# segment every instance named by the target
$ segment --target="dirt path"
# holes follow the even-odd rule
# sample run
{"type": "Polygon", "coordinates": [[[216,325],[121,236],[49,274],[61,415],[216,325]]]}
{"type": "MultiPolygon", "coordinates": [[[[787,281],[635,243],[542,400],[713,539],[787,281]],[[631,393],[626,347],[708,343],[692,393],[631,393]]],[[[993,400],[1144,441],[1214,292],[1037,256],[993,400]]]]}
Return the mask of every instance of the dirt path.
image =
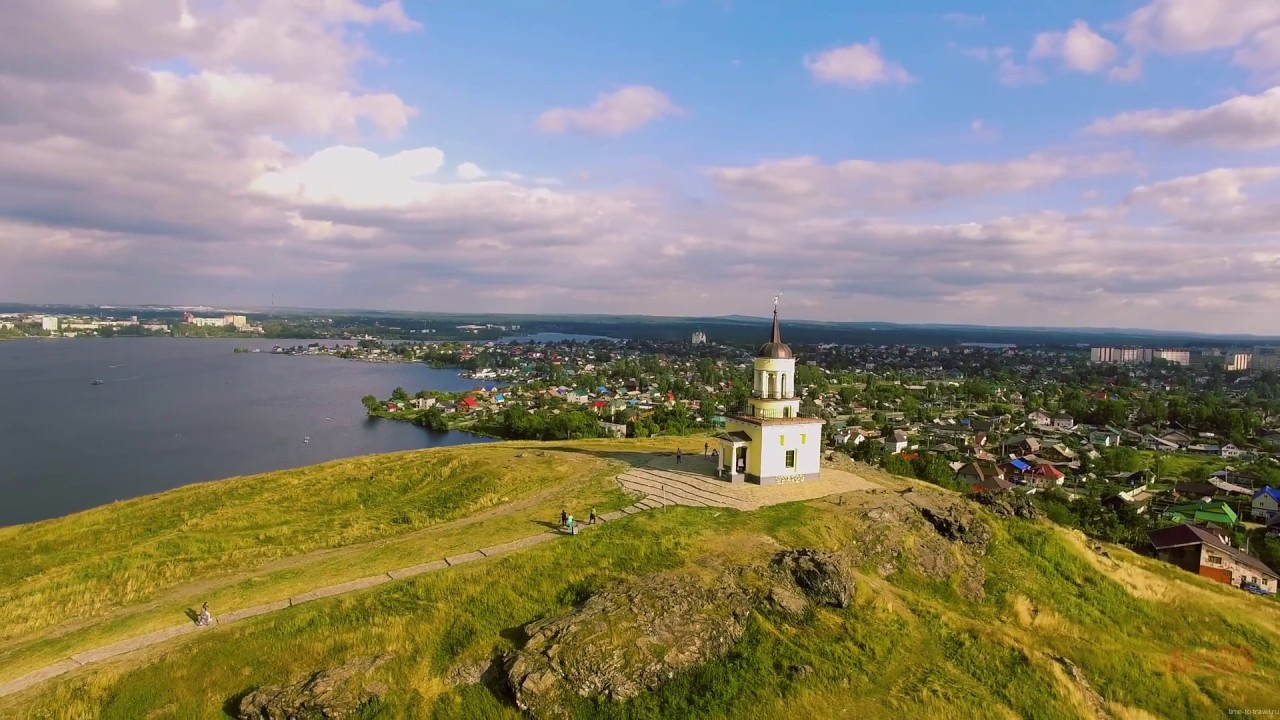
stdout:
{"type": "MultiPolygon", "coordinates": [[[[659,457],[636,463],[615,478],[623,488],[643,496],[631,506],[600,516],[606,522],[666,505],[714,506],[751,510],[765,505],[816,498],[848,491],[881,487],[846,471],[824,467],[821,480],[776,487],[732,485],[709,474],[710,460],[693,455],[678,466],[672,457],[659,457]]],[[[309,591],[289,598],[228,612],[215,618],[212,625],[224,625],[323,598],[335,596],[437,571],[552,541],[566,534],[554,529],[504,543],[309,591]]],[[[208,629],[189,622],[81,652],[0,685],[0,697],[11,695],[74,670],[179,637],[208,629]]],[[[275,561],[254,570],[206,582],[210,586],[269,570],[288,569],[318,559],[394,541],[386,540],[346,548],[318,551],[275,561]]],[[[530,506],[555,488],[518,501],[514,506],[504,506],[420,531],[434,530],[530,506]]],[[[594,528],[589,524],[580,524],[582,532],[594,528]]],[[[189,592],[193,584],[182,589],[189,592]]]]}

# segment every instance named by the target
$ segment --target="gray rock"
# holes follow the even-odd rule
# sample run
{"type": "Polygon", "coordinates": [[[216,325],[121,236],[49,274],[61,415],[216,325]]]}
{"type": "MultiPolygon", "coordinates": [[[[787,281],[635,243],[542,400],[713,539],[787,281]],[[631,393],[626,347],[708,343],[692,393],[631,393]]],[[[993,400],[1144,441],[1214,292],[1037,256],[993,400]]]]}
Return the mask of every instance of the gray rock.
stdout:
{"type": "Polygon", "coordinates": [[[792,615],[802,615],[808,607],[808,601],[804,596],[788,588],[781,586],[775,586],[769,590],[769,602],[776,608],[792,615]]]}
{"type": "Polygon", "coordinates": [[[852,599],[854,584],[853,577],[843,561],[834,554],[810,549],[780,551],[773,559],[772,566],[789,576],[811,600],[817,603],[842,608],[847,607],[852,599]]]}
{"type": "Polygon", "coordinates": [[[258,688],[240,700],[237,716],[238,720],[337,720],[354,716],[366,706],[386,693],[386,687],[380,683],[369,683],[364,676],[390,659],[390,654],[357,659],[338,667],[317,672],[305,681],[283,686],[269,686],[258,688]]]}
{"type": "Polygon", "coordinates": [[[751,598],[727,575],[711,581],[696,575],[671,574],[645,577],[592,596],[571,613],[525,625],[526,646],[507,659],[505,677],[519,708],[536,717],[557,717],[565,713],[566,700],[575,694],[621,701],[655,689],[678,673],[729,652],[741,638],[751,611],[751,598]]]}
{"type": "Polygon", "coordinates": [[[972,496],[975,501],[987,507],[993,514],[1004,518],[1017,517],[1027,519],[1036,519],[1042,515],[1029,496],[1019,493],[1007,493],[977,493],[972,496]]]}
{"type": "Polygon", "coordinates": [[[979,517],[974,507],[962,499],[931,492],[923,492],[913,489],[902,492],[902,497],[919,511],[941,536],[949,540],[961,542],[973,548],[979,554],[984,554],[991,539],[991,530],[979,517]]]}

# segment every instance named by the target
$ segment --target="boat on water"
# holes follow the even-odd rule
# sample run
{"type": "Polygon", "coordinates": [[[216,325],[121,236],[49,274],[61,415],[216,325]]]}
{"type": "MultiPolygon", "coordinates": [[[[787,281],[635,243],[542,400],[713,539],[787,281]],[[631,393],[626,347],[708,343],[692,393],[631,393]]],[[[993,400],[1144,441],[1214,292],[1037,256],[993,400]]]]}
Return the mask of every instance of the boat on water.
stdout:
{"type": "Polygon", "coordinates": [[[94,379],[91,381],[91,385],[98,386],[96,385],[101,385],[105,382],[104,381],[100,379],[94,379]]]}
{"type": "Polygon", "coordinates": [[[303,442],[306,443],[310,443],[311,440],[309,436],[307,436],[303,438],[303,442]]]}

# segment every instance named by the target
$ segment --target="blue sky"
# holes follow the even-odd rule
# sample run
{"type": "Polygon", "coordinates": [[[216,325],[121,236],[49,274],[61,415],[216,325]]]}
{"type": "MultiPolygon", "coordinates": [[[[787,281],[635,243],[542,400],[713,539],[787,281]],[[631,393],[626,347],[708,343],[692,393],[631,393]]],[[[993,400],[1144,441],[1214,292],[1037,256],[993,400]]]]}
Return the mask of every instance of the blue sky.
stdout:
{"type": "Polygon", "coordinates": [[[110,4],[54,0],[21,7],[0,38],[0,90],[9,100],[1,118],[0,209],[0,298],[27,301],[267,304],[453,311],[612,312],[696,315],[758,312],[782,288],[795,314],[817,319],[1127,326],[1280,333],[1280,319],[1256,310],[1280,299],[1277,185],[1280,173],[1280,59],[1280,5],[1269,0],[1134,0],[1123,2],[814,2],[790,4],[707,1],[493,3],[365,0],[173,0],[110,4]]]}

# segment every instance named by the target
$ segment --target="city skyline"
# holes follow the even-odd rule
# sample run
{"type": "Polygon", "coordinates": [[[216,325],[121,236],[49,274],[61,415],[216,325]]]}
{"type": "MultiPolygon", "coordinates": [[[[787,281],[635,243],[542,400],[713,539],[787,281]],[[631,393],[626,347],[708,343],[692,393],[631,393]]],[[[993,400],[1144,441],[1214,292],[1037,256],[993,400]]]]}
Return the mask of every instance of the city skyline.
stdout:
{"type": "Polygon", "coordinates": [[[438,312],[643,314],[700,317],[767,312],[769,297],[782,290],[785,317],[823,321],[1142,329],[1280,335],[1280,317],[1260,310],[1280,298],[1276,192],[1280,171],[1280,5],[1256,1],[1182,0],[1019,7],[987,0],[948,4],[813,3],[802,12],[689,0],[598,6],[580,1],[551,7],[341,0],[236,0],[143,2],[20,2],[0,36],[0,300],[35,303],[268,305],[438,312]]]}

